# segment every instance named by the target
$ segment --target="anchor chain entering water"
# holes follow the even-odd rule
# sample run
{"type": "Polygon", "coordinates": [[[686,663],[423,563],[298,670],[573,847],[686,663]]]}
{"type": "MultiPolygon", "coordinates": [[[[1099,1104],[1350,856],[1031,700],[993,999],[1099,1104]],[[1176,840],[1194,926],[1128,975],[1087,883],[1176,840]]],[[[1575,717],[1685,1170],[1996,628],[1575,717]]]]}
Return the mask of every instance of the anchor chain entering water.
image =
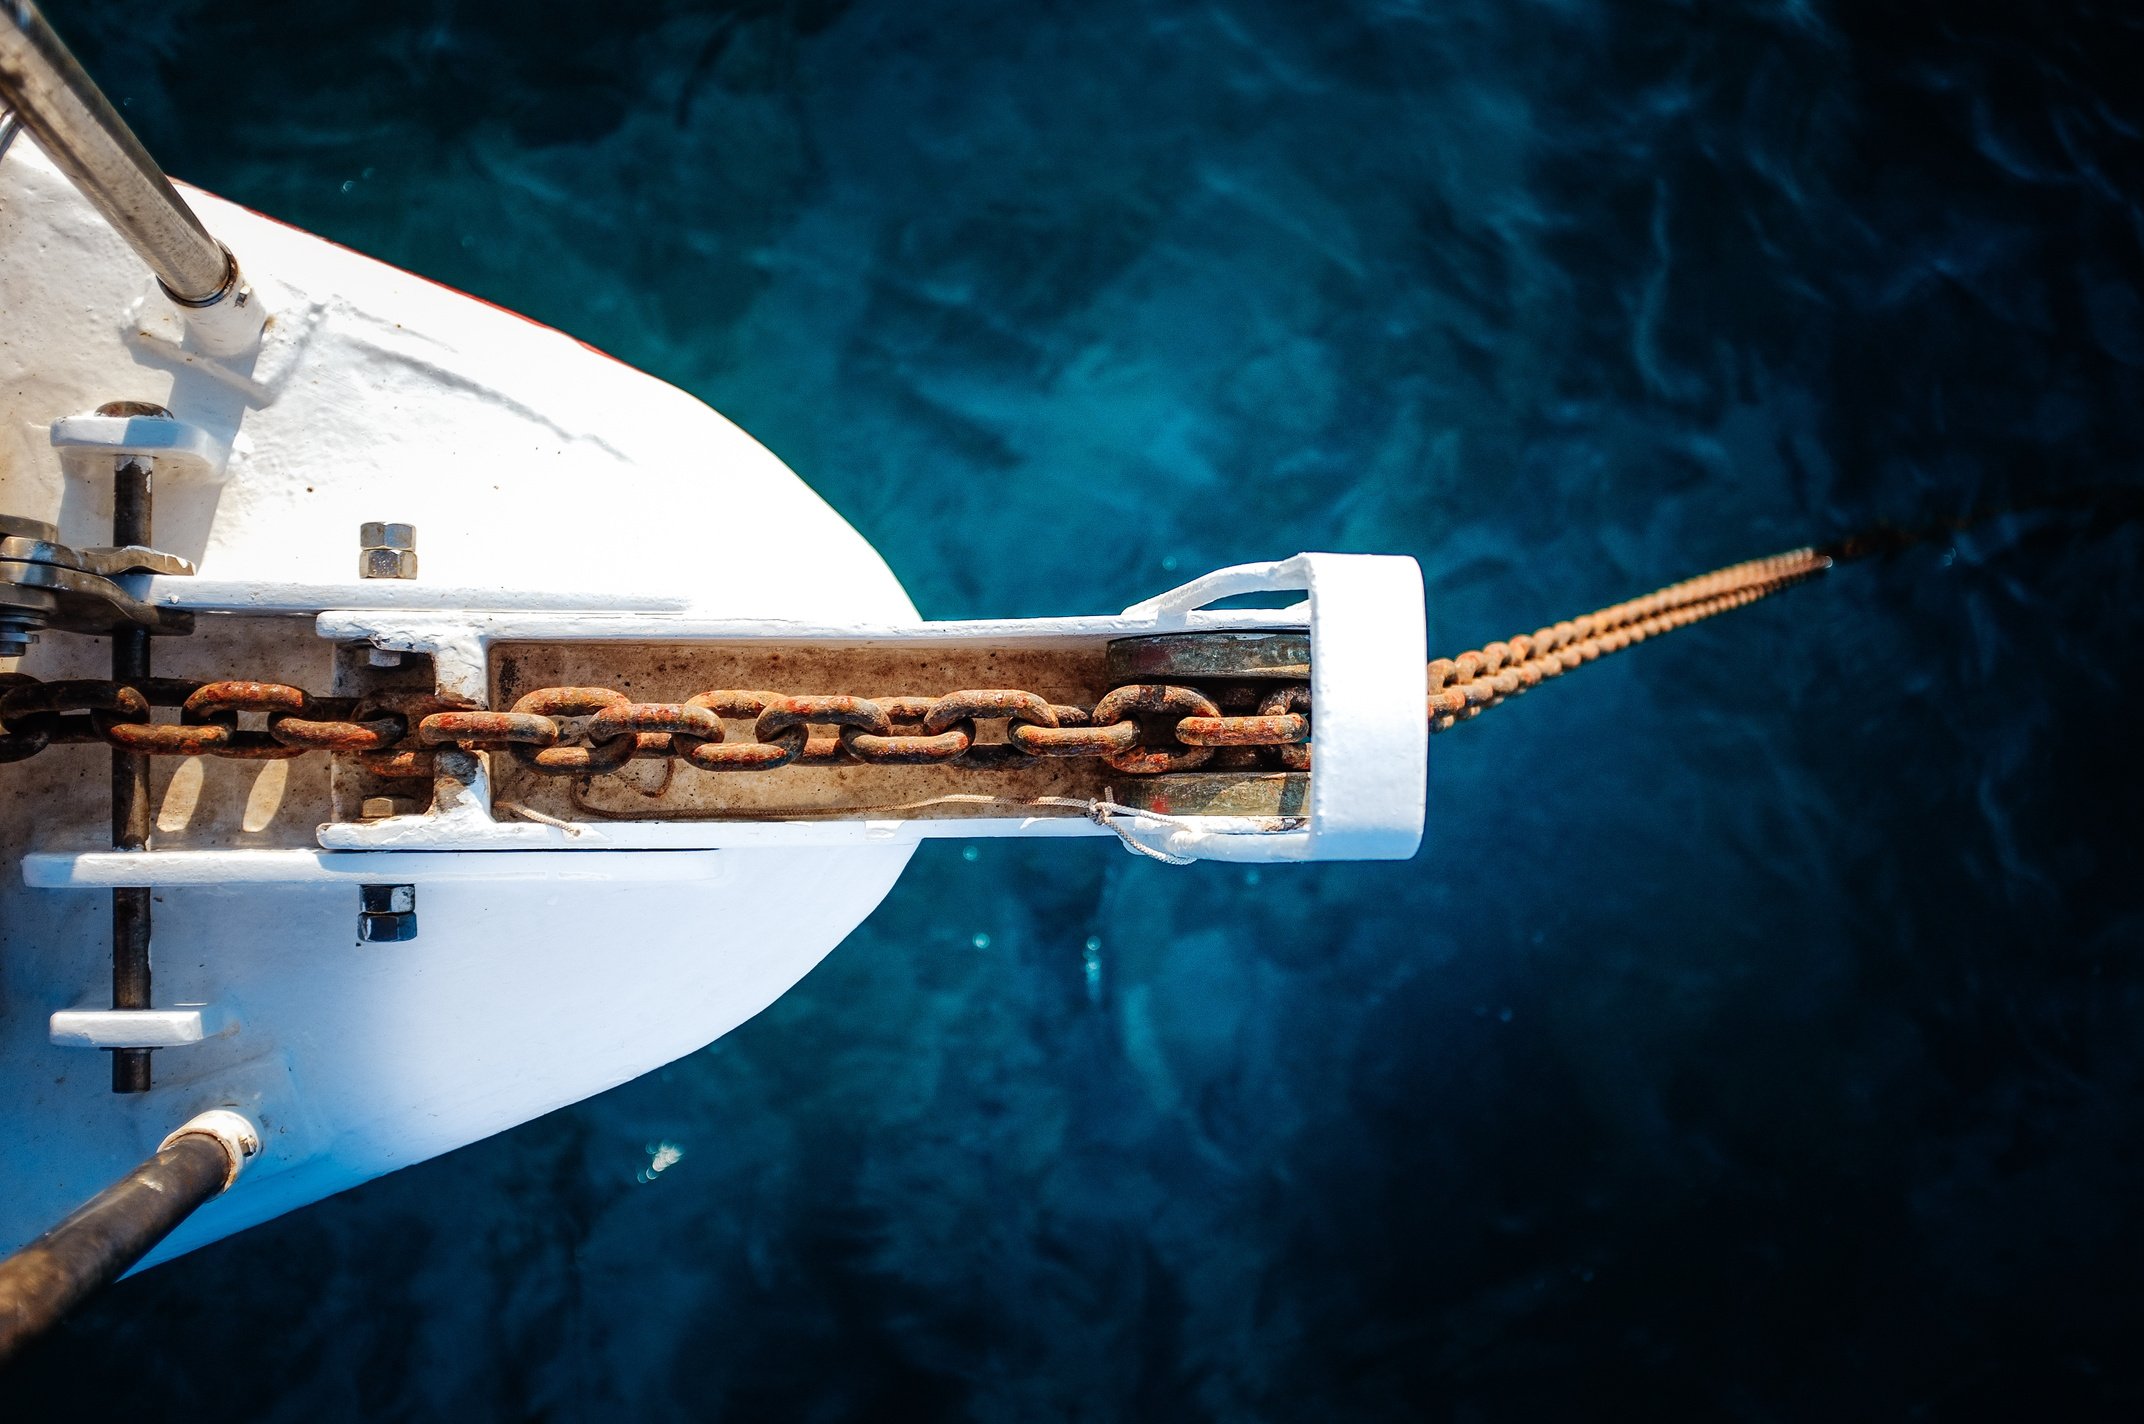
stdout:
{"type": "Polygon", "coordinates": [[[1608,653],[1620,651],[1654,636],[1748,604],[1828,570],[1835,561],[1831,554],[1807,547],[1730,566],[1593,613],[1429,664],[1429,730],[1439,733],[1505,699],[1608,653]]]}
{"type": "MultiPolygon", "coordinates": [[[[676,702],[637,703],[609,687],[558,686],[531,690],[506,711],[452,706],[429,694],[395,694],[369,699],[319,697],[291,685],[241,680],[202,682],[163,678],[41,680],[0,674],[0,762],[22,760],[55,744],[96,743],[151,756],[281,759],[316,751],[353,755],[374,775],[391,779],[430,778],[437,749],[504,751],[530,770],[559,777],[609,773],[637,760],[675,759],[710,772],[766,771],[797,763],[932,764],[979,768],[1019,765],[1039,757],[1094,757],[1131,776],[1199,769],[1226,751],[1228,764],[1308,770],[1313,711],[1307,682],[1202,689],[1171,683],[1135,683],[1110,690],[1091,708],[1052,702],[1017,689],[964,689],[938,696],[787,695],[761,690],[717,689],[676,702]],[[984,741],[977,728],[983,722],[1003,724],[1004,741],[984,741]],[[152,721],[155,707],[178,708],[177,722],[152,721]],[[750,722],[749,735],[733,738],[723,723],[750,722]],[[239,714],[258,714],[265,725],[242,729],[239,714]]],[[[1766,597],[1832,567],[1832,555],[1804,548],[1710,572],[1645,596],[1428,664],[1427,730],[1434,734],[1600,656],[1766,597]]]]}

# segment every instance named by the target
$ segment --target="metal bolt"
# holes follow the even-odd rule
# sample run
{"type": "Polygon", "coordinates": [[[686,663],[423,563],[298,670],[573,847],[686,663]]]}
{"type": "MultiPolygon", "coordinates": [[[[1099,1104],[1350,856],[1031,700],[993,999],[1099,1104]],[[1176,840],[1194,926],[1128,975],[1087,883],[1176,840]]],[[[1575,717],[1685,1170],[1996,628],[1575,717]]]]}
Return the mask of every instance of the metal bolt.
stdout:
{"type": "Polygon", "coordinates": [[[416,938],[418,930],[414,904],[414,885],[368,884],[360,886],[359,940],[363,942],[376,943],[405,942],[416,938]]]}
{"type": "Polygon", "coordinates": [[[418,571],[414,526],[410,524],[374,521],[360,524],[360,578],[369,578],[415,579],[418,571]]]}

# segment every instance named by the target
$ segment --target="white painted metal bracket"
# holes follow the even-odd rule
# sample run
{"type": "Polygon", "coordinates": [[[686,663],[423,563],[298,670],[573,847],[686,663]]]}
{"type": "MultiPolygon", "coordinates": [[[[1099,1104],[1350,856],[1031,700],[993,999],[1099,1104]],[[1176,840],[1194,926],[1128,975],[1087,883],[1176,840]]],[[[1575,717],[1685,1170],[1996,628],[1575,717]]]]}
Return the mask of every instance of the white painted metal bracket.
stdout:
{"type": "Polygon", "coordinates": [[[136,455],[156,458],[160,470],[220,483],[228,468],[230,449],[207,430],[172,417],[144,416],[108,416],[88,414],[60,418],[50,424],[50,442],[63,457],[136,455]]]}
{"type": "Polygon", "coordinates": [[[52,1013],[49,1022],[50,1041],[57,1046],[102,1049],[184,1047],[235,1032],[239,1024],[223,1007],[208,1004],[144,1010],[125,1010],[106,1008],[79,1008],[52,1013]]]}
{"type": "Polygon", "coordinates": [[[1221,570],[1130,608],[1118,617],[836,627],[766,622],[730,622],[654,614],[595,615],[518,610],[337,610],[320,614],[316,629],[325,638],[431,655],[442,693],[483,704],[488,695],[489,648],[496,642],[730,642],[771,639],[883,644],[981,641],[1028,647],[1059,638],[1109,639],[1178,632],[1308,625],[1311,635],[1316,758],[1308,816],[1300,826],[1221,816],[1174,817],[1098,805],[1091,817],[908,820],[604,821],[554,824],[499,818],[485,774],[475,757],[454,777],[441,777],[437,805],[428,814],[323,826],[320,844],[331,849],[380,851],[625,850],[905,842],[934,837],[1116,834],[1170,858],[1250,861],[1406,858],[1420,845],[1426,797],[1426,637],[1420,569],[1410,557],[1304,553],[1290,559],[1221,570]],[[1205,604],[1243,594],[1294,591],[1308,596],[1287,609],[1210,610],[1205,604]]]}
{"type": "Polygon", "coordinates": [[[384,579],[357,584],[291,583],[154,575],[142,580],[140,598],[155,606],[195,612],[253,615],[315,615],[326,606],[349,611],[444,610],[465,616],[470,609],[510,609],[620,613],[660,613],[687,609],[689,600],[676,595],[627,590],[473,588],[384,579]]]}
{"type": "Polygon", "coordinates": [[[22,857],[23,882],[32,888],[87,889],[135,886],[168,887],[345,883],[350,885],[539,882],[547,884],[706,882],[724,875],[727,867],[714,851],[597,852],[565,856],[551,851],[496,851],[485,853],[232,848],[224,849],[127,851],[102,849],[86,851],[36,850],[22,857]]]}

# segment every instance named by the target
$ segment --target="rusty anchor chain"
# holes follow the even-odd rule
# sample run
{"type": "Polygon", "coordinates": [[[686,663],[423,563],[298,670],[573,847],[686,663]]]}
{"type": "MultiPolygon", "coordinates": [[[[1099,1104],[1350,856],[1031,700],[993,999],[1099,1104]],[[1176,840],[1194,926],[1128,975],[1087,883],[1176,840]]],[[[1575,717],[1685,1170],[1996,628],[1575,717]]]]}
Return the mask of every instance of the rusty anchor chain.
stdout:
{"type": "Polygon", "coordinates": [[[713,772],[770,770],[792,764],[957,764],[969,768],[1015,765],[1040,757],[1099,757],[1131,775],[1203,766],[1221,748],[1277,747],[1308,739],[1307,717],[1227,716],[1212,698],[1188,686],[1139,684],[1115,689],[1089,710],[1015,689],[963,689],[940,696],[787,695],[761,690],[713,689],[677,703],[637,703],[610,688],[567,686],[533,689],[506,711],[450,707],[433,697],[407,694],[374,700],[317,697],[299,688],[270,682],[76,679],[45,682],[11,673],[0,684],[0,762],[21,760],[55,744],[98,742],[151,755],[275,760],[320,751],[355,755],[366,769],[388,779],[432,776],[434,754],[444,748],[501,752],[541,775],[575,776],[616,771],[631,761],[670,758],[713,772]],[[1007,740],[983,741],[977,723],[1003,722],[1007,740]],[[177,721],[153,721],[154,707],[178,708],[177,721]],[[735,737],[724,723],[748,722],[749,732],[735,737]],[[258,714],[262,727],[240,727],[245,713],[258,714]]]}
{"type": "Polygon", "coordinates": [[[1833,555],[1806,547],[1765,558],[1736,564],[1667,587],[1641,597],[1448,658],[1430,662],[1427,707],[1430,733],[1442,732],[1504,700],[1602,656],[1631,647],[1647,639],[1748,604],[1820,574],[1834,565],[1833,555]]]}
{"type": "MultiPolygon", "coordinates": [[[[430,714],[417,722],[416,741],[423,747],[505,751],[519,764],[540,774],[569,776],[616,771],[631,761],[673,758],[709,772],[766,771],[793,764],[944,765],[988,769],[1024,764],[1043,757],[1096,757],[1131,775],[1203,766],[1222,747],[1278,747],[1309,737],[1308,719],[1226,715],[1210,696],[1187,686],[1140,684],[1114,689],[1091,708],[1059,703],[1019,689],[962,689],[939,696],[791,695],[752,689],[712,689],[679,702],[634,702],[612,688],[547,686],[527,693],[507,712],[453,711],[430,714]],[[985,721],[1004,724],[1004,741],[985,741],[977,727],[985,721]],[[748,730],[734,736],[724,724],[748,723],[748,730]]],[[[416,774],[416,763],[367,757],[365,764],[379,775],[416,774]]]]}
{"type": "Polygon", "coordinates": [[[283,759],[313,751],[362,752],[395,745],[407,735],[407,721],[401,713],[359,710],[356,699],[321,698],[289,685],[249,680],[199,681],[169,678],[40,680],[17,673],[0,676],[0,763],[18,761],[56,744],[97,743],[154,756],[209,756],[238,759],[283,759]],[[239,715],[250,712],[264,716],[265,728],[240,728],[239,715]],[[178,720],[158,723],[150,713],[155,707],[178,708],[178,720]]]}
{"type": "MultiPolygon", "coordinates": [[[[1116,771],[1136,776],[1190,771],[1212,763],[1302,771],[1310,767],[1313,708],[1307,682],[1270,682],[1206,689],[1165,682],[1135,682],[1107,691],[1092,708],[1056,703],[1018,689],[962,689],[939,696],[788,695],[764,690],[716,689],[676,702],[636,702],[610,687],[557,686],[532,690],[505,711],[453,706],[427,694],[399,693],[364,699],[319,697],[295,686],[259,681],[39,679],[0,674],[0,763],[22,760],[55,744],[96,743],[154,756],[280,759],[318,751],[354,756],[367,771],[386,779],[430,778],[441,749],[503,753],[539,775],[576,776],[614,773],[633,761],[674,759],[709,772],[767,771],[794,764],[947,765],[974,769],[1026,764],[1037,758],[1100,758],[1116,771]],[[977,728],[984,721],[1004,725],[1004,741],[985,741],[977,728]],[[154,721],[153,708],[177,708],[176,721],[154,721]],[[262,725],[241,727],[247,713],[262,725]]],[[[1718,570],[1620,604],[1428,664],[1427,730],[1435,734],[1587,662],[1781,591],[1832,567],[1832,555],[1807,547],[1718,570]]]]}

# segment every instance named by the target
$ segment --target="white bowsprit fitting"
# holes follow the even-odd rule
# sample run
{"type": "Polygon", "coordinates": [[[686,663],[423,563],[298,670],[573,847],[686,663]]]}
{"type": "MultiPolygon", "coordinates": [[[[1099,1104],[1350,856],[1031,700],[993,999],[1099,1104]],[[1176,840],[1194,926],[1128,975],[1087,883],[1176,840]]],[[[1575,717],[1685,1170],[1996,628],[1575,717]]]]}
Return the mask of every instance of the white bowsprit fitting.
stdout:
{"type": "Polygon", "coordinates": [[[0,1265],[0,1354],[100,1282],[590,1095],[700,1048],[769,1004],[838,943],[885,895],[924,836],[1110,835],[1163,860],[1405,858],[1421,840],[1426,775],[1423,587],[1412,559],[1318,553],[1223,570],[1106,617],[924,623],[876,552],[774,456],[705,405],[564,336],[199,192],[177,193],[28,5],[0,9],[0,92],[21,124],[0,172],[0,657],[5,676],[0,856],[21,871],[0,888],[0,1125],[11,1187],[0,1203],[0,1251],[21,1246],[116,1178],[75,1223],[33,1250],[44,1287],[0,1265]],[[1219,697],[1219,748],[1158,776],[1121,769],[1124,754],[1011,755],[1018,728],[1071,724],[1124,684],[1180,684],[1219,697]],[[560,719],[417,743],[417,713],[508,713],[524,692],[595,689],[644,711],[637,756],[606,772],[552,775],[540,763],[560,719]],[[716,733],[688,700],[723,688],[871,702],[830,739],[828,717],[752,703],[766,741],[716,733]],[[1228,741],[1260,716],[1241,698],[1286,685],[1316,706],[1316,767],[1228,741]],[[899,706],[963,689],[1017,688],[1056,711],[996,717],[899,706]],[[871,718],[898,714],[964,741],[926,765],[871,718]],[[283,690],[213,703],[199,689],[237,678],[283,690]],[[371,710],[376,757],[335,740],[371,710]],[[779,769],[731,772],[722,759],[780,754],[779,769]],[[1209,603],[1279,593],[1271,607],[1213,611],[1209,603]],[[324,755],[289,750],[322,717],[324,755]],[[178,724],[146,711],[194,699],[178,724]]]}

